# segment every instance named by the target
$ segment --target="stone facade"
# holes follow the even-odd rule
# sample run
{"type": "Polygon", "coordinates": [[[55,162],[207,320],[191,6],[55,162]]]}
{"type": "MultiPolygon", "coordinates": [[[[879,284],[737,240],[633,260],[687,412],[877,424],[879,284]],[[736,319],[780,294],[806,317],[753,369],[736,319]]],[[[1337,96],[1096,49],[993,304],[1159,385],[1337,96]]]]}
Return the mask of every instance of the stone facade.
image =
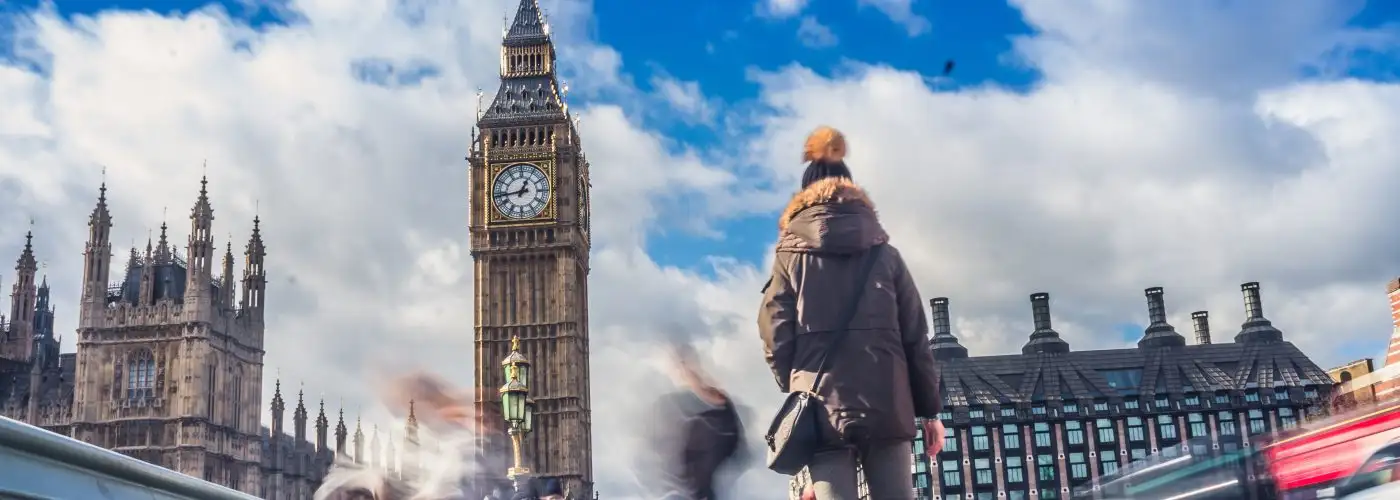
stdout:
{"type": "MultiPolygon", "coordinates": [[[[556,74],[555,48],[536,0],[521,0],[513,22],[504,35],[501,56],[501,84],[493,101],[481,112],[470,150],[470,237],[475,269],[475,389],[480,428],[502,428],[498,388],[505,384],[500,364],[510,350],[512,337],[520,337],[522,354],[534,364],[535,375],[528,385],[535,405],[534,430],[524,438],[524,465],[538,476],[558,478],[571,498],[591,498],[593,481],[588,316],[589,229],[588,168],[577,127],[563,99],[567,89],[559,84],[556,74]]],[[[510,454],[505,432],[482,432],[478,438],[486,475],[477,479],[476,499],[503,481],[510,454]]]]}
{"type": "MultiPolygon", "coordinates": [[[[212,237],[213,211],[204,181],[192,211],[190,235],[183,255],[169,242],[167,225],[162,224],[158,241],[147,243],[144,253],[132,248],[117,283],[111,284],[111,222],[104,184],[90,220],[78,314],[77,353],[60,353],[47,277],[40,277],[30,233],[17,263],[9,316],[0,316],[0,414],[192,476],[274,500],[309,499],[338,455],[345,462],[376,463],[396,477],[413,472],[413,457],[400,455],[387,435],[382,449],[373,435],[367,451],[357,425],[355,453],[346,449],[347,431],[342,410],[335,434],[336,452],[330,446],[330,424],[322,401],[313,424],[300,392],[288,428],[279,381],[269,409],[271,426],[264,426],[261,399],[267,275],[263,265],[266,253],[257,217],[245,249],[242,277],[236,277],[232,243],[226,245],[219,277],[214,277],[215,247],[212,237]],[[309,439],[308,424],[314,425],[315,443],[309,439]]],[[[412,408],[399,450],[411,449],[417,432],[412,408]]]]}

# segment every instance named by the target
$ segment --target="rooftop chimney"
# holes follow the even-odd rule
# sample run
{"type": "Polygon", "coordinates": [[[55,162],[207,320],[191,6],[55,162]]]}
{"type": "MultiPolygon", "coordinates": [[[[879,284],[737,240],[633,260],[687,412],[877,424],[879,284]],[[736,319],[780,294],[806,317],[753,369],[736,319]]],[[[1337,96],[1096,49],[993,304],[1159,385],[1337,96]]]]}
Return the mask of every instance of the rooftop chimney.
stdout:
{"type": "Polygon", "coordinates": [[[948,298],[940,297],[931,300],[933,330],[934,336],[931,342],[931,348],[936,359],[941,360],[957,359],[968,357],[968,352],[951,333],[951,327],[948,298]]]}
{"type": "Polygon", "coordinates": [[[1049,295],[1046,293],[1036,293],[1029,296],[1032,304],[1034,326],[1035,332],[1048,331],[1053,332],[1049,307],[1049,295]]]}
{"type": "Polygon", "coordinates": [[[951,327],[949,309],[949,303],[946,297],[931,298],[932,319],[934,335],[936,337],[951,335],[951,327]]]}
{"type": "Polygon", "coordinates": [[[1051,323],[1051,316],[1049,306],[1049,295],[1045,293],[1030,294],[1035,329],[1030,336],[1030,340],[1022,347],[1023,354],[1057,354],[1066,353],[1070,351],[1068,343],[1059,338],[1058,332],[1053,330],[1051,323]]]}
{"type": "Polygon", "coordinates": [[[1255,282],[1241,284],[1241,289],[1244,296],[1246,319],[1240,331],[1235,338],[1236,343],[1259,342],[1273,342],[1282,341],[1282,332],[1275,328],[1264,316],[1259,283],[1255,282]]]}
{"type": "Polygon", "coordinates": [[[1244,296],[1246,319],[1263,319],[1263,313],[1262,302],[1259,289],[1259,283],[1255,282],[1251,282],[1241,285],[1241,289],[1244,296]]]}
{"type": "Polygon", "coordinates": [[[1137,343],[1140,348],[1175,347],[1185,345],[1185,338],[1176,332],[1173,326],[1167,323],[1163,287],[1153,287],[1145,290],[1147,300],[1150,323],[1145,330],[1142,339],[1137,343]]]}
{"type": "Polygon", "coordinates": [[[1199,345],[1207,345],[1211,343],[1210,329],[1208,315],[1208,311],[1197,311],[1192,313],[1191,317],[1193,323],[1196,343],[1199,345]]]}
{"type": "Polygon", "coordinates": [[[1166,323],[1166,317],[1164,297],[1164,289],[1161,287],[1153,287],[1145,289],[1145,295],[1147,299],[1149,316],[1149,320],[1151,324],[1157,324],[1166,323]]]}

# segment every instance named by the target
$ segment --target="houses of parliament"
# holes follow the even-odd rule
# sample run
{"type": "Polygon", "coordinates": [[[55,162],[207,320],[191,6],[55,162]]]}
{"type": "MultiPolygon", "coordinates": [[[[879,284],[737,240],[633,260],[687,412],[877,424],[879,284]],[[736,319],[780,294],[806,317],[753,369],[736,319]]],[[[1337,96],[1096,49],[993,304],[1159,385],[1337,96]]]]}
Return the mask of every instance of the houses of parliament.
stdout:
{"type": "Polygon", "coordinates": [[[289,429],[285,424],[286,405],[279,380],[270,405],[270,428],[261,423],[267,273],[264,267],[266,252],[257,217],[242,254],[243,270],[236,275],[232,242],[226,242],[218,275],[215,271],[217,247],[213,239],[214,212],[207,191],[207,180],[201,180],[183,253],[169,241],[169,228],[162,223],[158,241],[148,241],[144,253],[132,248],[120,272],[121,281],[111,285],[113,219],[108,211],[106,186],[101,187],[90,218],[80,286],[71,289],[80,293],[76,353],[60,353],[49,281],[39,271],[31,229],[17,260],[8,316],[0,315],[0,414],[189,475],[272,500],[310,498],[336,459],[379,466],[397,473],[412,474],[417,425],[412,410],[399,449],[374,428],[367,444],[358,419],[351,437],[341,410],[332,436],[323,400],[313,423],[302,393],[298,391],[289,429]]]}
{"type": "MultiPolygon", "coordinates": [[[[280,380],[269,406],[270,427],[262,425],[267,288],[266,252],[257,216],[238,260],[231,241],[216,245],[207,178],[202,180],[189,216],[188,241],[179,249],[164,222],[142,251],[134,247],[113,273],[112,224],[104,181],[89,219],[81,283],[58,292],[78,295],[76,352],[61,354],[48,278],[40,274],[36,253],[64,254],[67,250],[34,249],[31,230],[18,257],[8,316],[0,316],[0,414],[195,477],[270,499],[310,499],[334,462],[356,462],[388,471],[391,478],[417,473],[417,422],[411,405],[404,429],[370,429],[369,442],[357,419],[352,436],[340,410],[333,434],[323,400],[317,404],[314,422],[299,390],[288,429],[280,380]]],[[[483,474],[469,479],[473,495],[503,484],[508,440],[500,426],[501,363],[518,337],[523,355],[541,369],[529,382],[533,429],[523,442],[525,466],[536,476],[558,480],[570,498],[593,498],[592,436],[587,303],[590,241],[589,165],[557,75],[555,46],[537,0],[520,0],[513,21],[502,37],[500,87],[491,105],[479,113],[469,152],[469,228],[474,265],[475,402],[478,428],[502,430],[478,434],[476,447],[483,474]]]]}

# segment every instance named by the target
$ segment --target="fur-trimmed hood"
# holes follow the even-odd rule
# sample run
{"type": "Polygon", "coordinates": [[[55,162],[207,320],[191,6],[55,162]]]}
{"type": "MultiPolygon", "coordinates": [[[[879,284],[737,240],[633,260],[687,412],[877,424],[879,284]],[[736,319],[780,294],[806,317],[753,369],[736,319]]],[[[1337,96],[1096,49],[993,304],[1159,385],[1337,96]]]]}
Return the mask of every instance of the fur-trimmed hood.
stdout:
{"type": "Polygon", "coordinates": [[[847,178],[831,177],[813,183],[792,198],[779,218],[779,250],[794,251],[816,251],[834,253],[858,253],[872,246],[887,242],[888,238],[880,223],[873,203],[863,189],[847,178]]]}

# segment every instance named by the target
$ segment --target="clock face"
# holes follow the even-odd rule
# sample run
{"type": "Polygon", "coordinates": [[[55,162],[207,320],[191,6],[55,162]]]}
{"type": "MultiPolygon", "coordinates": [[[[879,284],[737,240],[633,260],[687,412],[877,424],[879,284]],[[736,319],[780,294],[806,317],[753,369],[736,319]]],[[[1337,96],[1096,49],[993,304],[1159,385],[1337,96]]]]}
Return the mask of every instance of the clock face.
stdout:
{"type": "Polygon", "coordinates": [[[512,165],[504,169],[496,176],[492,190],[493,203],[499,213],[510,219],[529,219],[537,217],[545,210],[550,198],[550,182],[545,172],[535,165],[522,163],[512,165]]]}
{"type": "Polygon", "coordinates": [[[587,218],[588,200],[587,185],[580,179],[578,187],[578,221],[585,235],[589,231],[587,218]]]}

